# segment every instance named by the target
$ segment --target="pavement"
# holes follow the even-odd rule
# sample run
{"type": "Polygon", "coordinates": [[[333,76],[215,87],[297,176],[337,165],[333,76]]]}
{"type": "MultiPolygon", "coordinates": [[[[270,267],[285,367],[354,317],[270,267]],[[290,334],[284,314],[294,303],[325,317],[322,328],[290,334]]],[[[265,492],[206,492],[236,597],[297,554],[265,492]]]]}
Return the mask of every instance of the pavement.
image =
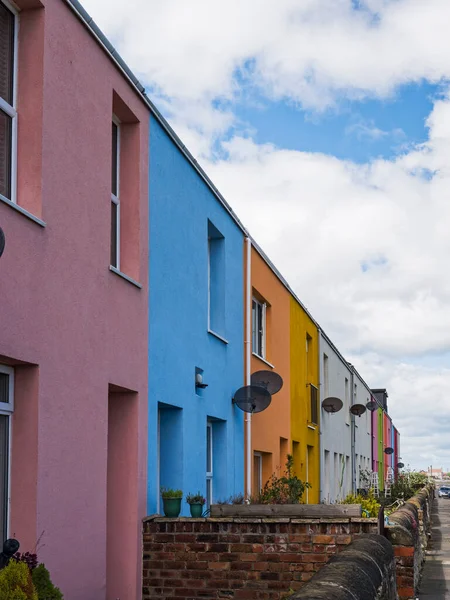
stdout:
{"type": "Polygon", "coordinates": [[[426,553],[426,557],[421,580],[419,595],[419,600],[450,600],[450,499],[445,498],[441,499],[436,498],[433,503],[432,512],[432,535],[426,553]]]}

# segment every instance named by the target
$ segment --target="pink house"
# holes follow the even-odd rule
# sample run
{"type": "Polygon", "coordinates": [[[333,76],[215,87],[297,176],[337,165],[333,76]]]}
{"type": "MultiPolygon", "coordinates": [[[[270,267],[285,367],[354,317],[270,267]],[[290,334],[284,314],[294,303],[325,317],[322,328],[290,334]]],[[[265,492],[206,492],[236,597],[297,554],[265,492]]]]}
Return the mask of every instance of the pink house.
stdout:
{"type": "Polygon", "coordinates": [[[0,265],[0,537],[17,537],[23,551],[33,550],[39,540],[37,553],[68,600],[128,600],[140,597],[141,575],[140,522],[146,511],[146,465],[148,318],[148,146],[149,108],[75,12],[70,2],[59,0],[0,0],[0,224],[7,241],[0,265]]]}

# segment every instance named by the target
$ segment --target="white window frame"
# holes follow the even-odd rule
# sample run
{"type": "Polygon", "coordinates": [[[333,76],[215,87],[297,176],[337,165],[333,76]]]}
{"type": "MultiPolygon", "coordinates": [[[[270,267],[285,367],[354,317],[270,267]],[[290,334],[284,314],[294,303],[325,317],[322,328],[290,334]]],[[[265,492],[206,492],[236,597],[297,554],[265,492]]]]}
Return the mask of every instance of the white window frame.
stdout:
{"type": "Polygon", "coordinates": [[[8,480],[7,485],[7,499],[6,508],[7,512],[6,521],[6,536],[9,537],[10,529],[11,501],[11,462],[12,444],[12,417],[14,409],[14,369],[5,365],[0,364],[0,372],[9,375],[9,395],[10,403],[0,403],[0,414],[9,417],[8,426],[8,461],[7,476],[8,480]]]}
{"type": "MultiPolygon", "coordinates": [[[[207,440],[208,436],[208,432],[209,430],[210,446],[209,451],[209,455],[210,471],[206,470],[206,489],[208,492],[208,485],[210,490],[209,497],[211,505],[213,498],[213,428],[212,423],[208,421],[207,424],[207,440]]],[[[206,452],[208,452],[208,445],[206,442],[206,452]]],[[[206,507],[209,511],[210,505],[206,507]]],[[[208,462],[208,454],[207,456],[207,464],[208,462]]],[[[206,495],[208,498],[208,493],[206,495]]]]}
{"type": "MultiPolygon", "coordinates": [[[[121,121],[113,114],[112,121],[117,127],[117,142],[116,177],[116,182],[117,196],[111,191],[111,202],[116,205],[116,265],[110,265],[114,268],[120,271],[120,221],[120,166],[121,162],[120,158],[121,142],[121,121]]],[[[111,158],[113,154],[113,150],[111,147],[111,158]]]]}
{"type": "Polygon", "coordinates": [[[259,484],[259,489],[255,490],[254,489],[254,493],[258,494],[261,492],[263,485],[262,472],[263,474],[263,456],[261,452],[257,452],[255,451],[253,455],[255,456],[253,457],[258,459],[258,475],[260,486],[259,484]]]}
{"type": "MultiPolygon", "coordinates": [[[[265,302],[261,301],[254,297],[252,299],[252,352],[257,356],[265,360],[266,358],[266,319],[267,305],[265,302]],[[256,303],[257,307],[261,307],[262,336],[261,337],[261,352],[259,352],[259,348],[255,348],[253,342],[258,340],[258,335],[255,335],[253,328],[253,303],[256,303]]],[[[258,319],[256,318],[255,326],[257,326],[258,319]]]]}
{"type": "Polygon", "coordinates": [[[16,7],[6,0],[0,0],[1,3],[13,14],[15,19],[14,26],[14,40],[13,63],[13,104],[12,106],[0,97],[0,109],[8,115],[12,120],[11,161],[11,171],[10,175],[11,181],[11,198],[8,198],[0,193],[0,199],[6,202],[17,204],[17,123],[18,119],[17,110],[17,91],[18,87],[17,83],[18,75],[18,42],[19,20],[19,12],[16,7]]]}

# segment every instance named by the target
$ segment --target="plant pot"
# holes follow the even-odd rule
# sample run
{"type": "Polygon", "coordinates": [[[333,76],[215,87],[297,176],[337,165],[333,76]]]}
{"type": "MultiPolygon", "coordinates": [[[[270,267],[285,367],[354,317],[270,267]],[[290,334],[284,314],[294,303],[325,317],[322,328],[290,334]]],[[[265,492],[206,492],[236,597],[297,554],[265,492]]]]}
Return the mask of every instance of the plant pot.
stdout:
{"type": "Polygon", "coordinates": [[[182,498],[163,498],[163,508],[165,516],[171,518],[176,518],[179,516],[181,509],[181,504],[182,498]]]}
{"type": "Polygon", "coordinates": [[[190,504],[190,510],[191,516],[195,518],[199,518],[202,516],[203,510],[203,504],[199,503],[194,503],[190,504]]]}

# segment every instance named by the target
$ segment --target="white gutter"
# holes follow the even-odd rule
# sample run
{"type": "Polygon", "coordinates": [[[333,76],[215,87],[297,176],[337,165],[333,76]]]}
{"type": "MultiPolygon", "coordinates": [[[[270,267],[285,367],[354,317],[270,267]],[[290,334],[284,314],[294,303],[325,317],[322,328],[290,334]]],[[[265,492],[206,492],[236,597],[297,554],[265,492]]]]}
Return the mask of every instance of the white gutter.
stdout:
{"type": "MultiPolygon", "coordinates": [[[[245,345],[245,359],[246,369],[245,384],[250,386],[251,378],[251,312],[252,308],[251,265],[251,251],[252,243],[250,237],[245,237],[246,249],[246,322],[245,345]]],[[[251,476],[252,462],[251,417],[251,413],[245,413],[245,429],[246,449],[245,448],[246,461],[245,495],[247,499],[251,497],[252,493],[251,476]]]]}

